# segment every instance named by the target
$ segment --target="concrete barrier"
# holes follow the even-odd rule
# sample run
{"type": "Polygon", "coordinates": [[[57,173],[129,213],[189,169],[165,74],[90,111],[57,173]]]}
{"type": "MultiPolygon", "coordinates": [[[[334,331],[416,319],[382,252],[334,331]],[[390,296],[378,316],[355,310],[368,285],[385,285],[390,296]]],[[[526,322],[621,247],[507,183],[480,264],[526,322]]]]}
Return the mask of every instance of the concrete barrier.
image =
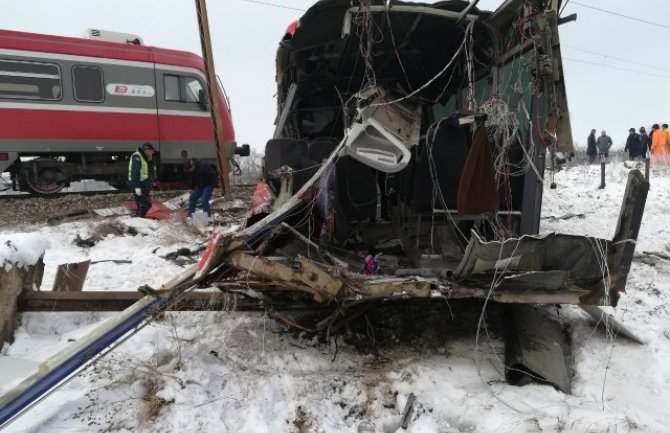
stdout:
{"type": "Polygon", "coordinates": [[[4,257],[4,260],[0,260],[0,348],[7,342],[12,342],[14,332],[19,323],[19,316],[17,308],[17,300],[22,290],[38,290],[41,284],[44,267],[43,252],[34,263],[27,263],[24,261],[13,262],[11,258],[4,257]]]}

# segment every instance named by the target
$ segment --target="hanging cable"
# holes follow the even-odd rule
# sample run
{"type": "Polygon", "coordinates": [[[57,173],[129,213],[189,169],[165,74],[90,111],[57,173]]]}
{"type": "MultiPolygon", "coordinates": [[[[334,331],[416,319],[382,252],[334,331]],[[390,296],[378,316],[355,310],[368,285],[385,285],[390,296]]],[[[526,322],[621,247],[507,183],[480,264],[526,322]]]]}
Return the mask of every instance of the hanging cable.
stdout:
{"type": "Polygon", "coordinates": [[[388,105],[397,103],[410,98],[416,95],[423,90],[432,84],[436,80],[446,72],[455,62],[463,50],[467,41],[469,33],[474,26],[474,22],[470,22],[467,28],[463,39],[459,47],[445,67],[429,80],[420,87],[414,91],[398,99],[386,102],[370,104],[370,106],[374,107],[388,105]]]}

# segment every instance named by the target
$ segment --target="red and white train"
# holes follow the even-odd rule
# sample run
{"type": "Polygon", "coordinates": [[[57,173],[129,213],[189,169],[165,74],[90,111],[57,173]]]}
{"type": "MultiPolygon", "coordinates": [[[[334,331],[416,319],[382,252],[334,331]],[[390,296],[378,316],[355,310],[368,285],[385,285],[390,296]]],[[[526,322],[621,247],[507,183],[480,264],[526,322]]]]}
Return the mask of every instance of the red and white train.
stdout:
{"type": "MultiPolygon", "coordinates": [[[[208,105],[203,59],[195,54],[141,45],[141,40],[137,36],[107,32],[117,41],[95,40],[105,36],[105,32],[89,30],[89,39],[64,37],[0,30],[0,173],[9,172],[15,189],[26,189],[39,194],[54,194],[74,180],[82,178],[104,179],[121,187],[127,177],[128,156],[141,144],[150,141],[158,151],[158,175],[160,180],[180,180],[183,176],[184,157],[195,157],[215,162],[216,158],[212,121],[208,105]]],[[[227,101],[222,87],[217,89],[224,135],[228,149],[235,149],[234,132],[227,101]]],[[[237,147],[238,155],[245,152],[237,147]]]]}

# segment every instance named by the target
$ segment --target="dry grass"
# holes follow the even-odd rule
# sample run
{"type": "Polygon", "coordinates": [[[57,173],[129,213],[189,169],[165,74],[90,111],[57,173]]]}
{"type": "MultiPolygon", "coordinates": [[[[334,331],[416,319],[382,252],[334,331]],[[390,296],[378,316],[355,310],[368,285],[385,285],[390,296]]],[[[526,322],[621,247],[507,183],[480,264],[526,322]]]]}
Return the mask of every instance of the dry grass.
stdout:
{"type": "Polygon", "coordinates": [[[181,243],[193,243],[199,241],[204,241],[206,238],[206,234],[201,231],[191,222],[187,218],[185,214],[179,213],[174,215],[166,221],[167,230],[162,230],[159,236],[160,242],[166,245],[171,245],[181,243]]]}
{"type": "Polygon", "coordinates": [[[163,379],[157,374],[152,374],[151,372],[147,372],[143,380],[144,390],[144,394],[142,397],[143,404],[138,415],[138,422],[140,427],[143,428],[147,426],[149,422],[156,418],[162,407],[166,404],[165,400],[157,395],[164,385],[163,379]]]}

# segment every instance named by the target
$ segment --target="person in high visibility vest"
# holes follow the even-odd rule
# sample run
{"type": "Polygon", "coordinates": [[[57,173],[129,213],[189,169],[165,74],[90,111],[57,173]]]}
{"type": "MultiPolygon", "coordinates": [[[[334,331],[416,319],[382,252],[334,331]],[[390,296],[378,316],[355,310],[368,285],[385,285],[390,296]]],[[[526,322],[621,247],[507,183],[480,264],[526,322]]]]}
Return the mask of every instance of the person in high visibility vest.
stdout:
{"type": "Polygon", "coordinates": [[[154,162],[153,157],[155,149],[151,143],[143,143],[132,155],[129,162],[129,173],[128,175],[129,187],[137,206],[136,216],[145,217],[151,206],[150,191],[151,187],[154,162]]]}

